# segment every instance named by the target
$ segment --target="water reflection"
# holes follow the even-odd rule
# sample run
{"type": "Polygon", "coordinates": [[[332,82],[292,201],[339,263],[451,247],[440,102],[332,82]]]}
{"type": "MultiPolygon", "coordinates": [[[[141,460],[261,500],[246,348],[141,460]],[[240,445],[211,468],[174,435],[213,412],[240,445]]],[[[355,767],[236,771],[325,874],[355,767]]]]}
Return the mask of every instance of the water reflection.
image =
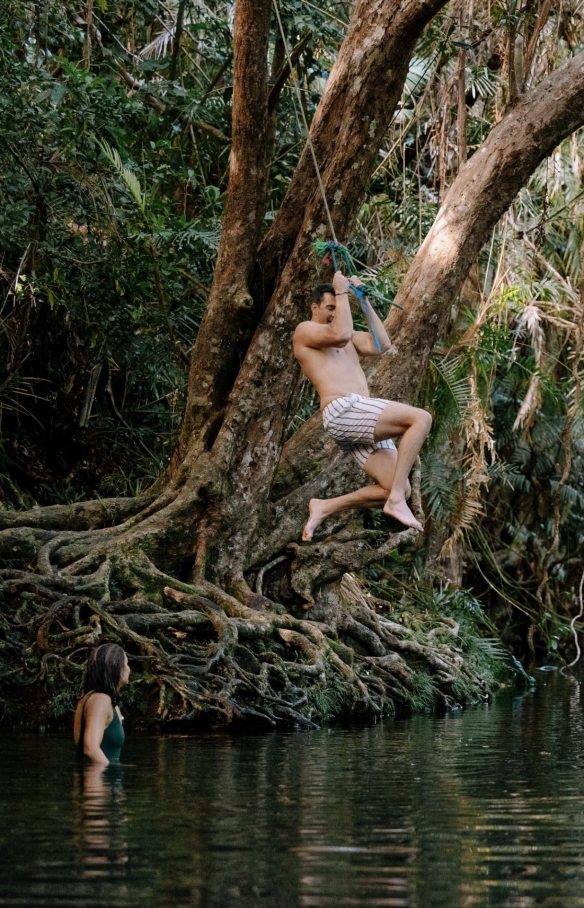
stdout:
{"type": "Polygon", "coordinates": [[[5,735],[0,745],[0,906],[100,906],[164,908],[294,908],[305,906],[401,906],[425,908],[584,908],[584,736],[581,686],[548,674],[535,694],[501,699],[495,705],[439,717],[423,716],[371,728],[274,735],[172,737],[129,737],[124,753],[132,765],[105,772],[73,769],[68,738],[5,735]]]}
{"type": "Polygon", "coordinates": [[[127,889],[123,868],[128,863],[128,847],[126,832],[125,798],[123,788],[123,770],[121,766],[111,764],[106,767],[95,765],[83,765],[75,768],[73,778],[73,809],[75,830],[74,841],[82,879],[91,880],[99,879],[107,880],[110,900],[124,901],[127,889]]]}

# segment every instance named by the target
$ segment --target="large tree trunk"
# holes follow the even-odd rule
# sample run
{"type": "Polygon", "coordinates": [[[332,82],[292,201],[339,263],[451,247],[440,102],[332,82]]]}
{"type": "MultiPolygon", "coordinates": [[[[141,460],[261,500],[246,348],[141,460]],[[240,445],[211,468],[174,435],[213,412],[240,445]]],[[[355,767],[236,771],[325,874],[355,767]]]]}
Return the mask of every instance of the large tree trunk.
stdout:
{"type": "MultiPolygon", "coordinates": [[[[250,143],[266,135],[268,3],[238,0],[235,30],[234,138],[229,197],[211,301],[195,350],[180,462],[167,489],[142,511],[115,525],[100,526],[92,516],[83,531],[73,516],[64,516],[61,533],[34,511],[29,521],[5,519],[1,540],[13,563],[0,574],[9,608],[20,602],[7,644],[6,677],[28,677],[40,660],[42,682],[51,658],[60,659],[65,673],[78,671],[82,648],[105,637],[118,638],[146,664],[160,694],[160,715],[181,718],[217,711],[226,717],[251,715],[273,724],[318,714],[317,693],[333,679],[369,715],[390,709],[414,682],[401,654],[424,662],[436,676],[436,699],[449,702],[442,689],[480,691],[480,684],[453,649],[412,642],[348,574],[400,545],[414,545],[418,534],[411,530],[391,536],[347,526],[321,543],[299,546],[297,540],[308,500],[317,488],[321,496],[337,492],[356,470],[335,454],[332,467],[309,480],[307,468],[292,469],[293,458],[287,455],[288,475],[301,475],[302,487],[279,481],[280,501],[269,503],[298,371],[291,350],[291,333],[302,316],[315,265],[308,251],[313,237],[327,230],[306,151],[278,218],[256,257],[265,196],[266,163],[250,143]],[[19,617],[32,595],[36,614],[19,617]],[[290,616],[309,606],[312,620],[290,616]],[[241,215],[244,208],[254,216],[247,224],[241,215]],[[270,298],[258,325],[253,324],[270,298]]],[[[490,230],[542,158],[584,121],[584,63],[577,57],[520,100],[461,171],[399,292],[404,312],[388,319],[397,352],[385,358],[372,386],[375,393],[411,400],[451,303],[490,230]]],[[[377,149],[403,86],[415,39],[442,3],[360,1],[312,129],[338,234],[346,236],[376,161],[377,149]]],[[[418,469],[413,478],[415,512],[420,509],[418,469]]]]}
{"type": "MultiPolygon", "coordinates": [[[[414,0],[390,3],[385,0],[360,0],[311,125],[310,134],[321,172],[336,234],[342,241],[348,234],[378,159],[380,147],[402,93],[415,43],[425,26],[445,4],[444,0],[431,0],[425,3],[414,0]]],[[[276,283],[307,223],[314,233],[329,233],[324,208],[319,194],[310,147],[305,146],[291,183],[272,226],[264,238],[258,253],[256,294],[267,303],[272,296],[276,283]]]]}
{"type": "MultiPolygon", "coordinates": [[[[259,321],[274,292],[276,280],[300,240],[301,257],[308,259],[307,243],[314,235],[329,231],[310,149],[306,145],[281,207],[256,256],[265,197],[264,182],[269,166],[265,153],[269,128],[267,85],[267,22],[270,3],[263,1],[236,4],[234,78],[233,139],[229,187],[219,255],[209,302],[193,351],[187,409],[177,458],[183,458],[188,444],[212,446],[223,419],[227,398],[259,321]]],[[[360,0],[319,104],[310,132],[323,180],[337,235],[343,238],[350,229],[378,157],[380,145],[401,95],[415,43],[428,21],[445,4],[445,0],[403,0],[398,4],[381,0],[360,0]]],[[[309,264],[299,293],[303,294],[313,264],[309,264]]]]}

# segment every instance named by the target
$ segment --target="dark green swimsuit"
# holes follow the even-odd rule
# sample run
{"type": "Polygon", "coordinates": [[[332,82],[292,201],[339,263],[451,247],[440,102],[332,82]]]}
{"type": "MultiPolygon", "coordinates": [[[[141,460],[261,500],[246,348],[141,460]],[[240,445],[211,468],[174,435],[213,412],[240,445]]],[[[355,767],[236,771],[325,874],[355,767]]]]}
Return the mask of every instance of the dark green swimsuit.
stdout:
{"type": "MultiPolygon", "coordinates": [[[[114,715],[112,720],[109,725],[105,728],[100,748],[111,763],[119,763],[120,753],[125,740],[125,735],[122,723],[118,714],[116,707],[114,705],[113,710],[114,715]]],[[[88,699],[95,692],[91,692],[87,697],[84,703],[81,721],[81,727],[79,740],[77,744],[77,753],[80,758],[84,758],[85,709],[88,699]]]]}

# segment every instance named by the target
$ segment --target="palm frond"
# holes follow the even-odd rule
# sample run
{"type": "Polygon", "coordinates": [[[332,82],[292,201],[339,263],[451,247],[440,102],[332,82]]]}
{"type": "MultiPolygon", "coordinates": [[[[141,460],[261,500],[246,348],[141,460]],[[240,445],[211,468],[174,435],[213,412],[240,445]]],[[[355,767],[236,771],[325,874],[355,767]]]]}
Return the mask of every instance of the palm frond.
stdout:
{"type": "Polygon", "coordinates": [[[117,149],[113,148],[104,140],[98,139],[98,143],[103,153],[115,169],[130,191],[142,214],[146,214],[146,198],[140,187],[139,181],[135,174],[129,167],[125,167],[117,149]]]}
{"type": "Polygon", "coordinates": [[[458,410],[460,416],[463,418],[469,407],[471,400],[471,392],[470,383],[467,375],[462,374],[462,356],[448,358],[434,358],[431,360],[432,366],[444,383],[450,392],[458,410]]]}
{"type": "Polygon", "coordinates": [[[466,71],[467,85],[475,98],[479,97],[484,99],[494,97],[502,82],[501,78],[493,71],[486,66],[467,66],[466,71]]]}
{"type": "Polygon", "coordinates": [[[507,660],[509,657],[509,653],[498,638],[488,637],[474,637],[473,642],[475,646],[483,651],[483,653],[491,659],[498,660],[507,660]]]}
{"type": "Polygon", "coordinates": [[[142,60],[158,59],[167,55],[174,40],[176,26],[175,22],[164,26],[162,31],[140,51],[139,56],[142,60]]]}
{"type": "MultiPolygon", "coordinates": [[[[573,486],[566,483],[560,490],[560,501],[564,504],[573,509],[576,509],[580,512],[584,512],[584,494],[579,490],[573,486]]],[[[553,493],[556,490],[559,484],[557,480],[550,483],[553,493]]]]}

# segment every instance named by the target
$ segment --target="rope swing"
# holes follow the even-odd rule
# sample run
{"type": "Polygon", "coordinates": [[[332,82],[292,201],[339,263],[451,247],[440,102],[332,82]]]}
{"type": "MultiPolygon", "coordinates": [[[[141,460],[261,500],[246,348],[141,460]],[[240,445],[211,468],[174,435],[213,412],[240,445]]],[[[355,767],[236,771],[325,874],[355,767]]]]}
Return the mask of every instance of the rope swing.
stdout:
{"type": "MultiPolygon", "coordinates": [[[[347,247],[339,243],[335,231],[315,150],[301,97],[297,76],[291,57],[281,18],[277,0],[273,0],[273,4],[294,90],[293,95],[293,102],[297,121],[301,134],[303,129],[298,112],[299,107],[307,140],[310,150],[321,195],[329,226],[331,241],[316,240],[313,245],[316,253],[325,263],[332,263],[335,272],[343,268],[338,266],[340,261],[350,276],[355,270],[351,256],[347,247]]],[[[357,286],[351,284],[350,288],[358,300],[361,310],[365,316],[377,351],[381,352],[381,344],[376,334],[372,323],[369,309],[365,301],[366,297],[374,298],[399,309],[403,308],[385,297],[376,290],[364,284],[357,286]]]]}

